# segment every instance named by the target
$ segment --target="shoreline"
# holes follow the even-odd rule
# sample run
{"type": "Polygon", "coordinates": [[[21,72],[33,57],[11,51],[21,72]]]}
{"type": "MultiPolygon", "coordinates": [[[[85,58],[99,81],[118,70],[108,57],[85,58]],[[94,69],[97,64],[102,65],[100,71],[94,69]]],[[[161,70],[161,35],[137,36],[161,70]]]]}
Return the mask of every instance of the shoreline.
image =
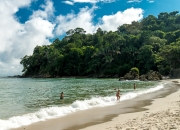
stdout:
{"type": "Polygon", "coordinates": [[[104,122],[104,123],[91,126],[88,126],[85,128],[79,130],[91,130],[95,129],[102,130],[128,130],[133,129],[141,130],[148,129],[152,130],[157,129],[171,129],[175,130],[176,129],[180,129],[180,79],[172,79],[167,82],[172,82],[176,84],[176,89],[177,91],[169,93],[168,95],[161,96],[156,98],[152,100],[152,104],[144,107],[142,108],[146,109],[145,111],[135,112],[130,113],[126,114],[121,114],[114,118],[110,121],[108,122],[104,122]]]}
{"type": "Polygon", "coordinates": [[[141,95],[133,99],[128,100],[124,101],[121,102],[116,105],[106,107],[94,108],[93,108],[89,110],[85,110],[70,114],[66,116],[54,119],[52,119],[35,123],[27,126],[23,126],[19,128],[13,129],[10,130],[25,130],[23,129],[29,130],[33,130],[31,129],[38,130],[52,130],[50,129],[57,130],[64,130],[62,129],[69,130],[77,130],[81,129],[83,130],[102,129],[106,129],[114,127],[114,128],[120,123],[122,123],[130,119],[133,117],[142,115],[146,112],[150,110],[154,110],[155,109],[150,107],[154,105],[154,101],[167,98],[173,94],[180,93],[179,88],[180,79],[173,79],[169,80],[164,80],[160,82],[166,82],[168,86],[158,91],[153,93],[149,93],[145,95],[141,95]],[[171,81],[177,81],[176,83],[171,81]],[[134,116],[131,115],[134,114],[134,116]]]}

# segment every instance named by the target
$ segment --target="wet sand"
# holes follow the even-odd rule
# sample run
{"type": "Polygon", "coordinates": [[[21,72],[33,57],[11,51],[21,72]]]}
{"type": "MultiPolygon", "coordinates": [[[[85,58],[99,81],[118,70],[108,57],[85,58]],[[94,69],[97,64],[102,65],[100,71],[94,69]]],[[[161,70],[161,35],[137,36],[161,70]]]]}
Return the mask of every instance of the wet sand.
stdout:
{"type": "Polygon", "coordinates": [[[146,94],[145,95],[141,95],[133,99],[120,102],[117,105],[105,107],[95,108],[89,110],[85,110],[70,114],[66,116],[60,118],[47,120],[18,128],[11,130],[80,130],[78,129],[85,130],[105,130],[109,129],[110,130],[133,129],[159,129],[157,128],[164,125],[168,128],[173,127],[179,128],[174,125],[174,127],[172,126],[172,122],[176,121],[180,128],[180,91],[179,92],[180,86],[180,79],[174,79],[172,80],[166,80],[161,82],[166,82],[165,88],[155,92],[146,94]],[[176,118],[168,120],[171,116],[176,118]],[[164,116],[166,120],[161,121],[164,116]],[[179,115],[177,114],[179,109],[179,115]],[[164,124],[159,123],[163,122],[164,124]],[[159,116],[159,121],[158,119],[159,116]]]}

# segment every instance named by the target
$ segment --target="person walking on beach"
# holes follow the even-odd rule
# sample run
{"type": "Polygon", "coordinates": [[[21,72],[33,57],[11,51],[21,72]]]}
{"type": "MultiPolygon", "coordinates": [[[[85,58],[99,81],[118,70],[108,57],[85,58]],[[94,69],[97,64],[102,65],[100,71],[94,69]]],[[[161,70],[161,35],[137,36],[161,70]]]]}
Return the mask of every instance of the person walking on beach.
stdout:
{"type": "Polygon", "coordinates": [[[118,90],[116,94],[117,100],[120,100],[120,90],[118,90]]]}
{"type": "Polygon", "coordinates": [[[63,91],[62,93],[61,91],[60,98],[61,99],[65,98],[64,97],[63,91]]]}

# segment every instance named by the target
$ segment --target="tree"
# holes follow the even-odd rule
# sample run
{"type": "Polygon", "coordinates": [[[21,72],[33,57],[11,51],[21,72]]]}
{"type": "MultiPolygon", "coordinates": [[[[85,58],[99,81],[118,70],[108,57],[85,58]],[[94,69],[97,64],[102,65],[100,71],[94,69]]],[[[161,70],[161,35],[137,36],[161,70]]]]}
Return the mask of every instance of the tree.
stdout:
{"type": "Polygon", "coordinates": [[[153,51],[152,52],[153,47],[150,45],[146,45],[142,46],[139,50],[138,59],[139,62],[138,67],[138,69],[139,67],[142,73],[147,73],[148,71],[156,69],[155,67],[154,69],[155,65],[155,59],[153,51]]]}
{"type": "Polygon", "coordinates": [[[139,69],[136,67],[132,67],[134,68],[130,68],[132,69],[130,70],[133,75],[139,75],[139,69]]]}
{"type": "Polygon", "coordinates": [[[106,31],[98,28],[95,33],[91,34],[86,34],[86,32],[83,28],[79,28],[71,29],[66,32],[67,35],[61,40],[57,38],[53,41],[51,45],[36,46],[33,51],[32,55],[23,57],[20,62],[23,66],[23,73],[25,76],[42,75],[50,75],[51,77],[62,76],[79,76],[98,75],[102,75],[111,76],[119,74],[119,76],[122,76],[135,66],[139,69],[141,74],[147,73],[150,70],[157,70],[163,74],[167,75],[172,68],[178,68],[180,65],[179,61],[180,53],[179,55],[180,37],[180,15],[178,11],[174,11],[169,13],[165,12],[160,13],[157,17],[150,15],[140,21],[136,22],[134,21],[130,24],[124,24],[118,27],[116,31],[106,31]]]}
{"type": "Polygon", "coordinates": [[[156,53],[158,52],[160,48],[164,46],[167,42],[166,39],[162,39],[158,37],[152,36],[152,38],[151,36],[147,42],[148,45],[152,45],[153,47],[153,52],[156,53]]]}

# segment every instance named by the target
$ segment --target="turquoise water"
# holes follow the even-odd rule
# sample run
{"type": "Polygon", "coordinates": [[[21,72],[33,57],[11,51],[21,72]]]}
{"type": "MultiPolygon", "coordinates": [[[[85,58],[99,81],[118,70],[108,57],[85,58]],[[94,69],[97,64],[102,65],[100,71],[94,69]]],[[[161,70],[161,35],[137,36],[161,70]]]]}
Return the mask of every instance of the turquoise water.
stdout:
{"type": "MultiPolygon", "coordinates": [[[[157,87],[158,82],[152,82],[130,81],[118,81],[118,79],[110,79],[76,78],[52,78],[44,79],[38,78],[40,79],[26,78],[0,78],[0,128],[3,122],[3,126],[4,125],[3,129],[7,129],[6,124],[11,125],[7,123],[9,123],[10,119],[16,117],[20,118],[25,116],[29,118],[29,114],[32,113],[38,117],[38,122],[42,119],[47,119],[50,117],[52,118],[58,115],[59,116],[67,114],[68,112],[64,112],[64,107],[68,107],[70,112],[74,112],[78,110],[88,109],[94,106],[98,106],[111,105],[117,101],[115,96],[117,89],[121,90],[122,95],[127,95],[129,92],[129,95],[122,98],[122,100],[126,100],[129,98],[133,98],[134,93],[138,94],[139,93],[147,93],[144,91],[157,87]],[[64,92],[64,99],[60,101],[59,97],[61,92],[64,92]],[[137,88],[134,92],[133,85],[135,82],[136,84],[137,88]],[[42,115],[39,113],[43,111],[44,112],[42,115]],[[61,111],[64,113],[58,113],[61,111]]],[[[16,127],[16,125],[12,125],[12,127],[16,127]]]]}

